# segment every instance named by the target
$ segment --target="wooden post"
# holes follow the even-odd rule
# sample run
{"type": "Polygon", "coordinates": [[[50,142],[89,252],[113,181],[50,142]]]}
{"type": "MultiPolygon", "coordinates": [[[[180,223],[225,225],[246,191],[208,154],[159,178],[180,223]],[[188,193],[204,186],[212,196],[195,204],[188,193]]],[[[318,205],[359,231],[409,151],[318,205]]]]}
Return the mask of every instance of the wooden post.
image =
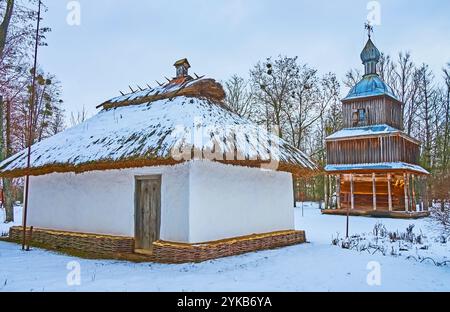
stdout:
{"type": "Polygon", "coordinates": [[[424,204],[424,211],[429,211],[430,209],[430,201],[429,190],[428,181],[428,177],[425,177],[424,182],[424,199],[425,197],[424,204]]]}
{"type": "Polygon", "coordinates": [[[389,211],[391,212],[393,211],[392,196],[392,175],[390,174],[388,174],[388,199],[389,211]]]}
{"type": "Polygon", "coordinates": [[[412,183],[411,187],[412,191],[412,198],[413,212],[416,212],[417,210],[416,194],[415,187],[415,176],[413,173],[411,183],[412,183]]]}
{"type": "MultiPolygon", "coordinates": [[[[37,63],[39,43],[39,39],[41,16],[41,8],[42,4],[41,0],[39,0],[38,3],[37,26],[36,28],[35,47],[33,73],[31,89],[31,98],[29,110],[28,115],[28,131],[27,164],[26,168],[29,170],[31,166],[31,147],[33,143],[33,117],[36,94],[37,67],[37,63]]],[[[23,217],[22,250],[25,250],[26,242],[26,233],[27,223],[29,192],[29,184],[30,176],[27,174],[25,178],[24,195],[23,217]]]]}
{"type": "Polygon", "coordinates": [[[424,184],[424,179],[422,176],[420,179],[420,209],[422,213],[424,210],[424,186],[423,188],[424,184]]]}
{"type": "MultiPolygon", "coordinates": [[[[346,238],[349,238],[349,228],[350,212],[350,208],[348,204],[347,206],[346,224],[346,238]]],[[[353,188],[353,174],[350,174],[350,181],[351,199],[351,209],[354,209],[354,205],[353,188]]]]}
{"type": "Polygon", "coordinates": [[[329,188],[328,186],[329,192],[329,208],[332,209],[334,208],[333,203],[333,189],[334,191],[333,184],[333,179],[334,175],[330,175],[328,180],[329,182],[329,188]]]}
{"type": "Polygon", "coordinates": [[[336,178],[336,189],[337,209],[341,209],[341,198],[340,200],[341,194],[341,176],[339,173],[336,178]]]}
{"type": "Polygon", "coordinates": [[[405,211],[407,212],[409,211],[409,207],[408,190],[408,174],[404,173],[404,187],[405,205],[405,211]]]}
{"type": "Polygon", "coordinates": [[[373,210],[376,211],[377,209],[377,203],[376,186],[376,175],[374,172],[372,175],[372,180],[373,202],[373,210]]]}
{"type": "Polygon", "coordinates": [[[325,194],[324,202],[325,200],[324,205],[324,210],[329,209],[328,204],[328,175],[325,175],[324,178],[324,196],[325,194]]]}
{"type": "Polygon", "coordinates": [[[26,251],[30,251],[30,243],[32,242],[33,232],[34,227],[32,226],[30,227],[29,236],[27,242],[27,244],[26,251]]]}
{"type": "Polygon", "coordinates": [[[354,175],[352,174],[350,174],[350,189],[351,205],[351,210],[353,210],[355,209],[355,205],[354,190],[354,175]]]}
{"type": "Polygon", "coordinates": [[[294,208],[297,208],[297,198],[298,200],[297,193],[298,189],[297,180],[295,175],[292,175],[293,187],[293,194],[294,208]]]}

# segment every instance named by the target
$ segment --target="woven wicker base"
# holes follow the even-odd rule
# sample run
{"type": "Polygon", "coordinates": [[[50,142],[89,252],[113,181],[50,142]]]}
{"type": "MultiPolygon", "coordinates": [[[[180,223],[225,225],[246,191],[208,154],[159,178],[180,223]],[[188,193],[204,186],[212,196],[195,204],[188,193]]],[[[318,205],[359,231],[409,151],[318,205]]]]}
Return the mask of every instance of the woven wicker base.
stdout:
{"type": "Polygon", "coordinates": [[[284,231],[243,237],[239,237],[232,239],[193,245],[187,244],[181,244],[164,242],[160,241],[153,244],[153,256],[156,262],[167,263],[179,263],[198,262],[242,254],[245,253],[282,247],[305,243],[306,237],[304,231],[284,231]]]}
{"type": "MultiPolygon", "coordinates": [[[[218,241],[199,244],[185,244],[160,241],[153,243],[153,254],[139,253],[134,252],[134,238],[81,233],[39,229],[34,229],[30,243],[31,245],[53,250],[63,251],[80,257],[91,258],[97,257],[127,260],[139,262],[147,261],[152,262],[180,264],[178,263],[202,262],[208,260],[237,255],[245,253],[306,243],[305,231],[287,231],[253,235],[218,241]]],[[[22,242],[22,227],[12,227],[10,231],[9,240],[15,242],[22,242]]]]}
{"type": "MultiPolygon", "coordinates": [[[[103,254],[120,253],[133,253],[134,249],[134,238],[114,236],[91,234],[40,229],[33,228],[31,243],[35,245],[42,245],[51,249],[77,250],[89,253],[103,254]]],[[[12,227],[9,234],[9,238],[11,241],[20,242],[22,241],[22,231],[23,227],[12,227]]],[[[29,235],[29,230],[27,232],[29,235]]]]}

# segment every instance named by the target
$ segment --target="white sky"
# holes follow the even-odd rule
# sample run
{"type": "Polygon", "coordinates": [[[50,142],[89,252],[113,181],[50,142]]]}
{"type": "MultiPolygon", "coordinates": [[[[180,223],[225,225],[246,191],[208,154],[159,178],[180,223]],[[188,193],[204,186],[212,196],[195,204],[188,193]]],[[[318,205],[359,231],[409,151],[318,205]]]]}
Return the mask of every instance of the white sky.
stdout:
{"type": "MultiPolygon", "coordinates": [[[[63,96],[67,113],[79,111],[84,105],[91,115],[98,111],[94,108],[106,99],[119,95],[119,90],[128,91],[128,85],[156,85],[155,80],[164,81],[164,76],[172,77],[174,73],[173,62],[182,57],[189,58],[193,72],[226,81],[234,73],[246,76],[249,70],[257,61],[276,55],[299,56],[301,61],[319,69],[321,73],[333,71],[342,79],[347,70],[353,67],[362,68],[359,56],[366,40],[363,25],[368,16],[367,1],[363,0],[330,1],[326,0],[99,0],[80,0],[81,10],[81,26],[70,26],[66,21],[68,12],[66,0],[44,0],[49,9],[44,15],[44,24],[54,30],[48,36],[48,47],[41,48],[39,61],[45,70],[56,74],[63,84],[63,96]]],[[[374,41],[380,50],[390,55],[408,49],[417,63],[428,63],[438,76],[443,65],[450,61],[450,2],[441,0],[381,0],[381,25],[375,28],[374,41]]]]}

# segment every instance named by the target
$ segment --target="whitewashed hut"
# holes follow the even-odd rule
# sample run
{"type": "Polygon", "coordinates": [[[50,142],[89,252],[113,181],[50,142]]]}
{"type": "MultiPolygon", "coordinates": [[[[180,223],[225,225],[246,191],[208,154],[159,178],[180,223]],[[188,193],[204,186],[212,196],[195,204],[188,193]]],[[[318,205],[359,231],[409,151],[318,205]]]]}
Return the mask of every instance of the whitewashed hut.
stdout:
{"type": "MultiPolygon", "coordinates": [[[[87,121],[32,146],[31,169],[26,166],[27,152],[23,151],[0,163],[0,175],[11,177],[30,175],[29,226],[33,226],[32,241],[51,248],[74,249],[97,253],[131,254],[136,252],[152,255],[156,260],[172,262],[199,261],[254,250],[298,243],[305,241],[304,231],[294,231],[293,191],[292,174],[309,175],[316,170],[314,163],[303,153],[277,137],[234,113],[225,105],[223,87],[212,79],[194,78],[188,75],[189,64],[186,59],[176,63],[177,77],[165,85],[135,92],[112,99],[99,106],[102,110],[87,121]]],[[[13,228],[10,233],[11,239],[20,239],[20,228],[13,228]]]]}

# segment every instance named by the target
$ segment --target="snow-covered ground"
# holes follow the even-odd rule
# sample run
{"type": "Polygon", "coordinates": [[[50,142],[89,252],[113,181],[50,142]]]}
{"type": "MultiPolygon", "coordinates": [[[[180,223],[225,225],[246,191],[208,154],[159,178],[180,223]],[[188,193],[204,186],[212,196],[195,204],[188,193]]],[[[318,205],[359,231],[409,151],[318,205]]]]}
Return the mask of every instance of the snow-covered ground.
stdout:
{"type": "MultiPolygon", "coordinates": [[[[438,267],[428,263],[420,263],[400,257],[383,256],[379,253],[372,255],[368,253],[346,250],[331,245],[332,237],[345,234],[345,217],[320,215],[315,204],[304,204],[304,218],[300,207],[296,209],[296,228],[306,230],[308,239],[312,243],[291,247],[254,253],[196,264],[173,265],[151,264],[139,264],[115,261],[84,260],[35,249],[30,252],[22,252],[16,244],[0,243],[0,291],[419,291],[450,291],[450,266],[438,267]],[[370,286],[367,282],[368,274],[373,274],[374,265],[380,264],[380,286],[370,286]],[[79,286],[68,286],[67,277],[73,277],[79,264],[81,277],[79,286]]],[[[411,223],[431,237],[435,232],[434,227],[429,219],[419,220],[399,220],[352,217],[350,227],[352,234],[371,233],[375,224],[381,221],[389,231],[404,231],[411,223]]],[[[450,255],[450,247],[443,247],[441,256],[450,255]]]]}
{"type": "Polygon", "coordinates": [[[22,207],[20,206],[15,206],[14,213],[15,218],[15,222],[12,224],[6,224],[4,223],[5,217],[5,210],[2,208],[0,208],[0,236],[4,236],[4,235],[8,234],[10,226],[22,225],[22,207]]]}

